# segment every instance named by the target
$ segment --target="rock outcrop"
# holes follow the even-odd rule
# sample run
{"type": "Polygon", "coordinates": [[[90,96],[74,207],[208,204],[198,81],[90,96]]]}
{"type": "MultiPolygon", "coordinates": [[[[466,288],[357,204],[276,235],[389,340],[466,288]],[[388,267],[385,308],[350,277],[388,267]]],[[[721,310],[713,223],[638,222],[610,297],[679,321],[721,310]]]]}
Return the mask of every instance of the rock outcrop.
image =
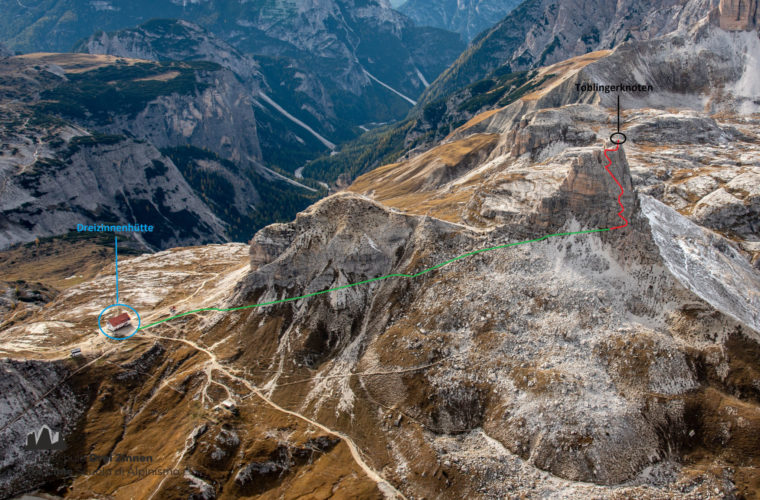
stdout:
{"type": "MultiPolygon", "coordinates": [[[[395,273],[411,273],[420,271],[467,239],[455,226],[434,219],[398,214],[361,196],[346,193],[336,195],[319,202],[303,213],[293,223],[273,225],[257,233],[251,244],[251,267],[256,270],[238,286],[235,300],[242,302],[266,302],[297,290],[306,294],[395,273]],[[443,241],[436,249],[419,247],[431,238],[443,241]]],[[[310,366],[317,366],[355,341],[359,335],[366,335],[365,328],[358,327],[365,310],[375,301],[371,297],[378,292],[387,297],[404,284],[398,280],[389,280],[372,286],[346,289],[313,302],[293,318],[294,324],[305,322],[291,337],[288,348],[282,355],[310,366]]],[[[276,306],[283,311],[289,306],[276,306]]],[[[381,327],[380,322],[371,329],[381,327]]]]}
{"type": "MultiPolygon", "coordinates": [[[[570,171],[560,187],[558,194],[543,201],[539,215],[546,224],[555,224],[571,216],[582,223],[584,227],[595,228],[609,228],[628,224],[617,214],[622,210],[617,201],[619,196],[623,207],[629,207],[629,214],[620,214],[629,219],[637,202],[625,153],[622,148],[617,151],[578,152],[577,157],[571,161],[570,171]],[[606,164],[614,177],[606,173],[606,164]]],[[[573,154],[572,150],[567,153],[573,154]]]]}
{"type": "MultiPolygon", "coordinates": [[[[69,434],[76,428],[78,418],[82,415],[85,409],[82,401],[66,381],[72,372],[61,363],[53,363],[42,361],[19,361],[6,359],[0,361],[0,414],[0,448],[4,451],[0,456],[0,497],[10,497],[34,487],[57,475],[56,469],[64,461],[61,450],[28,451],[23,448],[30,432],[39,432],[43,425],[62,436],[69,434]],[[40,398],[43,393],[46,397],[40,398]]],[[[76,449],[76,443],[66,443],[72,451],[76,449]]]]}
{"type": "Polygon", "coordinates": [[[716,6],[719,0],[626,0],[615,2],[603,0],[586,1],[576,0],[529,0],[518,7],[499,23],[476,39],[472,47],[432,84],[421,100],[423,105],[486,77],[498,68],[500,75],[548,65],[593,51],[610,49],[630,40],[649,40],[671,33],[691,29],[716,6]]]}
{"type": "Polygon", "coordinates": [[[319,196],[316,190],[300,184],[263,166],[250,93],[231,71],[207,62],[156,62],[99,55],[73,54],[45,54],[10,58],[0,61],[0,75],[24,74],[24,84],[4,87],[0,98],[10,119],[0,123],[0,135],[3,139],[0,158],[0,247],[66,233],[76,229],[76,224],[125,222],[152,225],[155,231],[137,236],[146,248],[161,249],[173,246],[248,239],[256,229],[272,221],[281,210],[289,211],[291,217],[319,196]],[[258,210],[274,197],[278,205],[263,211],[258,210]],[[71,72],[73,64],[91,71],[71,72]]]}
{"type": "Polygon", "coordinates": [[[719,5],[720,21],[720,28],[730,31],[749,31],[757,29],[760,22],[760,9],[758,0],[721,0],[719,5]]]}
{"type": "Polygon", "coordinates": [[[52,159],[35,162],[34,168],[7,178],[0,208],[3,214],[0,246],[5,247],[15,243],[29,241],[42,236],[50,236],[76,230],[76,224],[117,223],[122,224],[147,222],[155,228],[154,232],[136,235],[147,248],[166,248],[187,244],[221,242],[225,240],[225,225],[194,192],[172,161],[149,144],[124,138],[112,144],[93,144],[82,147],[63,160],[52,159]]]}

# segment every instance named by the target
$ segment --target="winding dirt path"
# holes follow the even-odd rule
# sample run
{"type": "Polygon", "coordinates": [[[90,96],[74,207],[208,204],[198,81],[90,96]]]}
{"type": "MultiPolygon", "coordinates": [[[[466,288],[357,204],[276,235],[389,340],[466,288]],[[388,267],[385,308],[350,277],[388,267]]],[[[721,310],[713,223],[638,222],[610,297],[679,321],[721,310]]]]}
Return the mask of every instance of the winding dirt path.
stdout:
{"type": "Polygon", "coordinates": [[[234,374],[224,366],[220,364],[216,356],[212,351],[186,339],[149,334],[145,334],[145,337],[169,341],[181,342],[207,355],[210,359],[210,366],[234,380],[242,384],[265,403],[276,410],[299,419],[307,423],[343,440],[348,447],[354,460],[370,479],[375,482],[382,493],[388,498],[395,499],[395,498],[406,499],[404,495],[372,468],[366,462],[361,451],[351,437],[339,431],[330,428],[297,412],[289,410],[279,405],[266,396],[259,388],[245,379],[234,374]]]}

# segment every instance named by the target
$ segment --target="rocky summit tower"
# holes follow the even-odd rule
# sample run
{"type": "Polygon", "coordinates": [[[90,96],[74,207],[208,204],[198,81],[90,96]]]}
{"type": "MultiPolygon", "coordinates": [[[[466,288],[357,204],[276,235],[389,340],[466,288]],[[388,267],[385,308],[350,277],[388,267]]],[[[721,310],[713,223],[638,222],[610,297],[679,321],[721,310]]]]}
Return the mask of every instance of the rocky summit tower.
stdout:
{"type": "Polygon", "coordinates": [[[720,28],[731,31],[749,31],[757,29],[760,15],[759,0],[721,0],[719,7],[720,17],[720,28]]]}

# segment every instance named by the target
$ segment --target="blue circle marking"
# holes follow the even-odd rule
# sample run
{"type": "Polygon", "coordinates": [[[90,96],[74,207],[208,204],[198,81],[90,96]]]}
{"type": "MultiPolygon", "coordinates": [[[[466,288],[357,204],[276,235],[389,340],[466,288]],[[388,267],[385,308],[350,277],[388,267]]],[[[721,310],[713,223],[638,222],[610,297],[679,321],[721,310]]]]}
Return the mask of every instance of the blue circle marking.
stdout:
{"type": "Polygon", "coordinates": [[[141,323],[141,319],[139,314],[136,309],[128,305],[124,304],[117,303],[109,306],[102,310],[98,317],[98,326],[101,333],[107,337],[118,341],[125,340],[130,338],[136,334],[140,329],[141,323]],[[116,307],[125,307],[133,311],[137,317],[138,321],[138,325],[132,334],[126,337],[114,337],[107,334],[103,329],[101,325],[101,319],[104,313],[110,309],[116,307]]]}

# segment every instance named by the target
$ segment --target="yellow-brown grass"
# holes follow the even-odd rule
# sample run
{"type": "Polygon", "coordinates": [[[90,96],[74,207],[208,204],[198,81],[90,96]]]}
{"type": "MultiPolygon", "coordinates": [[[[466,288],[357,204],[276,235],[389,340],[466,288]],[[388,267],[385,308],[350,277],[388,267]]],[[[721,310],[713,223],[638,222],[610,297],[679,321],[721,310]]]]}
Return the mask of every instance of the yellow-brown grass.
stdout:
{"type": "Polygon", "coordinates": [[[89,280],[114,261],[114,248],[109,248],[92,240],[82,240],[70,242],[56,238],[42,241],[38,245],[32,244],[22,245],[0,253],[0,274],[8,281],[20,280],[42,282],[57,289],[62,290],[89,280]]]}
{"type": "Polygon", "coordinates": [[[174,79],[181,74],[177,71],[170,71],[168,72],[137,79],[133,80],[137,82],[146,81],[168,81],[174,79]]]}
{"type": "Polygon", "coordinates": [[[522,98],[524,100],[535,100],[543,96],[566,80],[575,73],[589,64],[609,55],[613,51],[609,50],[601,50],[566,60],[544,68],[539,71],[538,79],[546,75],[557,75],[548,79],[538,89],[522,98]]]}
{"type": "Polygon", "coordinates": [[[17,56],[17,58],[31,63],[54,64],[61,67],[68,73],[81,73],[118,63],[133,65],[142,62],[151,62],[146,60],[119,57],[108,55],[101,55],[70,53],[31,53],[17,56]]]}
{"type": "Polygon", "coordinates": [[[412,213],[425,214],[453,222],[459,220],[461,205],[469,200],[471,193],[466,188],[451,191],[440,189],[446,182],[477,166],[476,162],[487,155],[497,142],[498,134],[475,134],[464,139],[444,144],[405,162],[392,164],[381,167],[358,178],[347,190],[369,195],[386,205],[412,213]]]}

